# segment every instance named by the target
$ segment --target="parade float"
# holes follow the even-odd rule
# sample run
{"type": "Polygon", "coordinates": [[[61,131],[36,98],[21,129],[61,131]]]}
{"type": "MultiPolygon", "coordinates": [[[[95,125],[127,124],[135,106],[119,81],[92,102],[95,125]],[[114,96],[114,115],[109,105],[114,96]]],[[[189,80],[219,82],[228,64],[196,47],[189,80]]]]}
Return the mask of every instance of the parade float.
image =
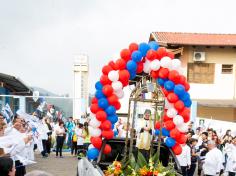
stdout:
{"type": "Polygon", "coordinates": [[[188,91],[190,87],[187,82],[186,77],[182,74],[181,61],[165,48],[159,46],[157,42],[153,41],[147,43],[131,43],[127,49],[123,49],[120,53],[120,58],[115,61],[111,61],[102,68],[102,75],[99,81],[95,84],[96,91],[90,107],[92,117],[89,129],[91,137],[91,144],[87,152],[87,158],[81,159],[78,165],[78,175],[84,175],[127,176],[171,175],[180,175],[180,171],[178,162],[175,156],[181,154],[182,150],[181,145],[185,145],[187,138],[184,133],[188,130],[187,124],[190,119],[190,112],[191,100],[188,91]],[[114,128],[118,118],[116,111],[121,108],[120,100],[124,95],[123,87],[135,85],[130,95],[127,122],[130,128],[126,128],[126,134],[125,138],[114,138],[114,128]],[[141,132],[137,127],[138,123],[137,112],[144,105],[149,107],[149,114],[152,117],[144,120],[151,125],[141,128],[141,132]],[[145,140],[149,139],[149,146],[143,146],[147,144],[140,143],[140,136],[145,140]],[[144,156],[141,151],[148,151],[148,155],[144,156]],[[149,93],[149,97],[144,95],[149,93]],[[138,135],[139,132],[143,135],[138,135]]]}

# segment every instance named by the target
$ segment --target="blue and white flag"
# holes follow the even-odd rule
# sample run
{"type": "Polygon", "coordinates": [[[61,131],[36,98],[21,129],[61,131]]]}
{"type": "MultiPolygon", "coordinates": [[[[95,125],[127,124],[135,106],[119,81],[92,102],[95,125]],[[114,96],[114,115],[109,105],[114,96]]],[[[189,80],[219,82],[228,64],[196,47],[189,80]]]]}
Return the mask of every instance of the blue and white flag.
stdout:
{"type": "Polygon", "coordinates": [[[7,123],[10,123],[13,116],[13,113],[8,103],[2,108],[1,112],[4,118],[6,119],[7,123]]]}

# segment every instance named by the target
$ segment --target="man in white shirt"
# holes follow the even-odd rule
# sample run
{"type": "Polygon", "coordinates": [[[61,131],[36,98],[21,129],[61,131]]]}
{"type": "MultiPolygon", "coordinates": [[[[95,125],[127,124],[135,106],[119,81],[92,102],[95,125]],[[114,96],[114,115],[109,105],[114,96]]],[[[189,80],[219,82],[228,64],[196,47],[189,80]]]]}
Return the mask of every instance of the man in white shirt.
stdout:
{"type": "Polygon", "coordinates": [[[226,168],[227,173],[228,171],[228,176],[236,176],[236,137],[234,137],[232,141],[232,144],[229,144],[225,149],[227,155],[226,168]]]}
{"type": "Polygon", "coordinates": [[[205,160],[203,166],[203,171],[205,176],[214,176],[220,173],[221,167],[222,169],[223,160],[223,156],[222,152],[218,149],[217,149],[215,141],[211,140],[209,141],[208,142],[208,147],[209,151],[206,155],[205,160]]]}
{"type": "Polygon", "coordinates": [[[181,167],[182,173],[183,176],[187,176],[187,169],[189,169],[191,165],[191,151],[190,147],[186,144],[182,144],[181,147],[182,145],[182,152],[181,154],[176,156],[178,160],[181,167]]]}

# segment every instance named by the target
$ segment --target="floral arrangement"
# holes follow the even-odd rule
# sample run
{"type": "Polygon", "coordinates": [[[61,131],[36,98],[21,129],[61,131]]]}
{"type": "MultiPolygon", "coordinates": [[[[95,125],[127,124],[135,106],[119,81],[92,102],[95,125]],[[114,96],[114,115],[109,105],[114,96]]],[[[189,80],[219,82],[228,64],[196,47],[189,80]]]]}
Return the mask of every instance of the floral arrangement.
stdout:
{"type": "Polygon", "coordinates": [[[157,160],[157,154],[156,154],[148,160],[150,161],[148,163],[141,153],[138,153],[138,156],[136,161],[133,155],[130,160],[126,163],[122,163],[118,161],[114,161],[108,168],[104,173],[105,173],[105,176],[175,176],[176,174],[175,169],[174,171],[173,163],[169,164],[169,166],[165,167],[157,160]]]}

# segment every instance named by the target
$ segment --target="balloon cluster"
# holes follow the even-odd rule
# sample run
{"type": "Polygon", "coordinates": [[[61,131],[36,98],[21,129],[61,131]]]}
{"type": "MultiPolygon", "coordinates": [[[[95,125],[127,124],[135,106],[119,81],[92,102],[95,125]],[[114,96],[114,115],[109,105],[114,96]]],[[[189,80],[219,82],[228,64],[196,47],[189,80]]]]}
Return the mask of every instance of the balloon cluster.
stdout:
{"type": "MultiPolygon", "coordinates": [[[[186,82],[186,78],[181,73],[181,63],[179,59],[174,59],[174,54],[159,46],[157,42],[153,41],[147,43],[140,43],[139,45],[135,43],[131,43],[128,49],[123,49],[120,53],[120,58],[115,61],[111,61],[102,68],[102,74],[99,81],[95,84],[96,91],[90,107],[90,111],[94,115],[90,122],[89,130],[91,137],[91,143],[87,155],[89,159],[96,159],[102,146],[102,138],[109,139],[114,138],[114,131],[113,133],[114,124],[119,120],[115,112],[121,108],[120,100],[124,95],[123,88],[129,84],[129,80],[135,79],[136,75],[143,72],[151,75],[157,82],[161,86],[166,98],[166,102],[164,120],[164,128],[161,130],[163,135],[168,136],[165,141],[166,145],[172,148],[176,154],[181,154],[181,146],[179,145],[187,141],[184,133],[187,129],[186,121],[187,123],[189,120],[189,108],[191,105],[190,97],[188,92],[189,88],[189,84],[186,82]]],[[[103,153],[108,154],[112,151],[110,145],[106,144],[103,153]]],[[[159,134],[158,122],[156,125],[156,134],[159,134]]]]}

